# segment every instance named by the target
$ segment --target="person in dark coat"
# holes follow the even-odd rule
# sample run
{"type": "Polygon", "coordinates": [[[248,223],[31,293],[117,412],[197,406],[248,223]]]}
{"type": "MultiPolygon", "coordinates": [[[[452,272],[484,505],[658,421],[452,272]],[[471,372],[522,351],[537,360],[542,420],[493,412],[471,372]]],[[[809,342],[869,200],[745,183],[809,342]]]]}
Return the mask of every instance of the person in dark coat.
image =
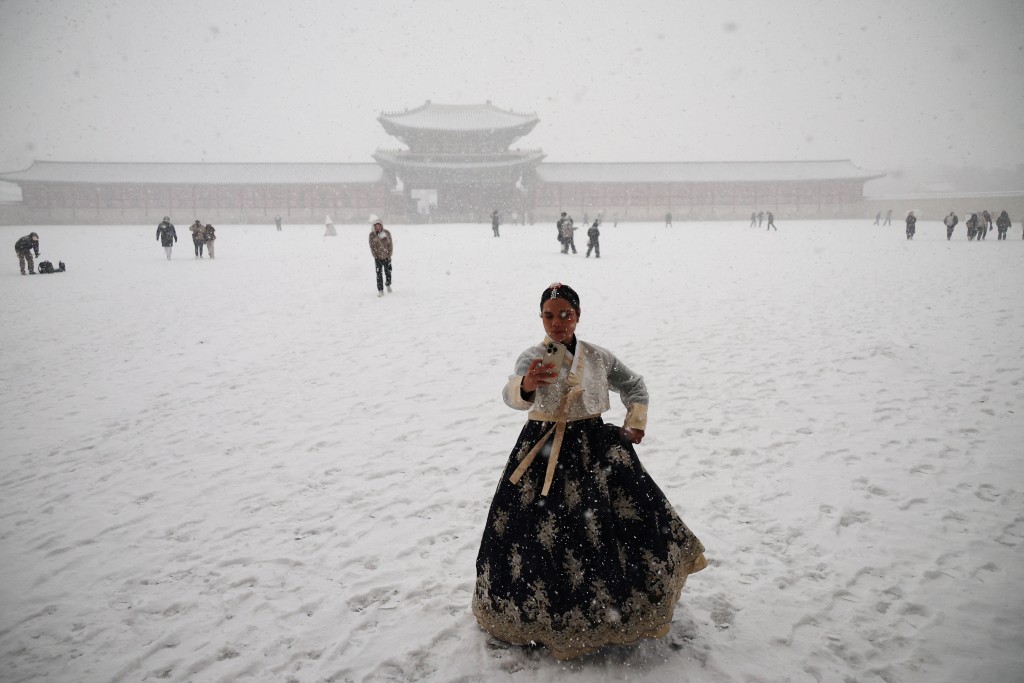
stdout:
{"type": "Polygon", "coordinates": [[[282,228],[282,219],[278,214],[275,218],[276,230],[281,232],[282,228]]]}
{"type": "Polygon", "coordinates": [[[881,211],[879,211],[876,215],[874,223],[875,227],[876,226],[880,225],[881,217],[881,211]]]}
{"type": "Polygon", "coordinates": [[[28,274],[35,274],[35,267],[33,259],[33,251],[36,258],[39,258],[39,236],[35,231],[18,239],[15,244],[15,250],[19,260],[20,271],[22,275],[26,275],[26,262],[28,269],[28,274]]]}
{"type": "Polygon", "coordinates": [[[756,212],[752,212],[751,214],[751,218],[750,227],[755,227],[755,226],[757,222],[757,217],[756,212]]]}
{"type": "Polygon", "coordinates": [[[760,226],[763,222],[764,218],[764,213],[765,212],[761,211],[757,213],[757,226],[760,227],[760,226]]]}
{"type": "Polygon", "coordinates": [[[206,240],[205,233],[205,226],[202,225],[199,219],[196,219],[194,223],[190,226],[196,259],[199,259],[203,257],[203,251],[206,240]]]}
{"type": "Polygon", "coordinates": [[[892,211],[890,208],[886,213],[885,221],[884,221],[883,225],[891,225],[891,219],[892,211]]]}
{"type": "Polygon", "coordinates": [[[500,217],[496,209],[492,211],[491,217],[492,229],[494,237],[499,237],[500,217]]]}
{"type": "Polygon", "coordinates": [[[156,239],[160,241],[165,251],[167,260],[171,260],[172,249],[178,238],[176,232],[174,225],[170,221],[169,217],[165,216],[162,221],[157,227],[156,234],[156,239]]]}
{"type": "Polygon", "coordinates": [[[917,219],[913,211],[909,211],[905,220],[906,224],[906,236],[907,240],[912,240],[916,231],[916,225],[917,219]]]}
{"type": "Polygon", "coordinates": [[[973,241],[977,235],[977,232],[979,220],[977,213],[971,213],[970,217],[966,220],[965,225],[969,241],[973,241]]]}
{"type": "Polygon", "coordinates": [[[373,226],[369,236],[369,246],[375,262],[377,288],[379,297],[383,296],[385,285],[388,293],[392,292],[392,267],[391,262],[393,251],[393,240],[390,232],[384,228],[382,221],[374,215],[369,219],[373,226]]]}
{"type": "Polygon", "coordinates": [[[586,253],[586,257],[590,257],[591,250],[595,251],[596,258],[600,258],[599,235],[600,235],[599,228],[599,220],[595,220],[592,225],[588,230],[587,234],[589,239],[588,244],[588,248],[586,253]]]}
{"type": "Polygon", "coordinates": [[[944,220],[945,225],[947,230],[947,240],[950,240],[953,233],[955,227],[959,221],[958,217],[955,212],[951,211],[944,220]]]}
{"type": "Polygon", "coordinates": [[[669,211],[665,215],[665,223],[666,227],[672,227],[672,215],[669,211]]]}
{"type": "Polygon", "coordinates": [[[774,215],[771,211],[767,211],[767,219],[766,232],[770,228],[777,231],[777,228],[774,223],[774,215]]]}
{"type": "Polygon", "coordinates": [[[1011,222],[1007,213],[1004,209],[1000,214],[996,220],[996,225],[998,232],[997,240],[1005,240],[1007,237],[1007,232],[1011,225],[1011,222]]]}

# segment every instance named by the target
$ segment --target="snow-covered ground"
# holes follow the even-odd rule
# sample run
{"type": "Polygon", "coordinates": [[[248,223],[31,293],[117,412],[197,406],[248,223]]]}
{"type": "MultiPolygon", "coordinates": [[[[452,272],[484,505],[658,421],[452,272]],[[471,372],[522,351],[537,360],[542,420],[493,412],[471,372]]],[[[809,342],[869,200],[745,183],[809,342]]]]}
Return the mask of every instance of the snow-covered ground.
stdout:
{"type": "MultiPolygon", "coordinates": [[[[221,226],[216,261],[194,261],[182,216],[182,240],[168,263],[151,227],[39,227],[43,259],[66,261],[68,273],[21,277],[11,250],[3,263],[0,458],[0,681],[613,681],[1020,681],[1024,676],[1024,358],[1024,242],[1016,225],[1008,241],[967,242],[962,224],[950,243],[938,221],[922,221],[914,242],[904,240],[901,226],[875,227],[869,221],[779,222],[777,234],[738,223],[605,224],[600,259],[560,255],[553,226],[504,226],[497,240],[488,225],[395,226],[394,293],[377,299],[365,225],[338,226],[339,237],[323,239],[323,226],[221,226]],[[543,337],[537,308],[541,290],[555,279],[573,285],[583,297],[579,336],[608,347],[646,377],[653,402],[641,459],[706,547],[710,568],[689,578],[669,637],[563,664],[536,650],[498,644],[477,628],[469,609],[477,547],[490,497],[525,415],[506,408],[499,395],[518,353],[543,337]]],[[[0,241],[9,245],[30,228],[0,228],[0,241]]],[[[621,420],[625,410],[615,400],[608,419],[621,420]]]]}

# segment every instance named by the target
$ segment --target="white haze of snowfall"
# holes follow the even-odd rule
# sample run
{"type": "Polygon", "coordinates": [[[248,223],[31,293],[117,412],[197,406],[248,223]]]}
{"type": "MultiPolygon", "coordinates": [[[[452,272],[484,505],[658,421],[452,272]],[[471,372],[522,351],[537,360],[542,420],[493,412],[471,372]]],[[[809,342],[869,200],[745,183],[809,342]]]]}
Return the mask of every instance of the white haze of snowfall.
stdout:
{"type": "MultiPolygon", "coordinates": [[[[167,262],[152,227],[40,227],[42,258],[68,264],[67,274],[19,276],[12,251],[4,263],[0,509],[0,679],[7,681],[613,681],[1015,681],[1024,678],[1024,467],[1024,361],[1021,357],[1024,242],[1016,225],[1009,241],[967,242],[961,225],[950,243],[938,221],[921,221],[915,242],[904,240],[902,225],[875,228],[870,221],[779,221],[778,233],[731,223],[623,224],[602,228],[602,259],[560,254],[552,225],[505,226],[497,239],[488,225],[394,226],[394,292],[378,299],[365,225],[338,226],[339,237],[323,238],[323,226],[221,226],[215,260],[196,261],[186,235],[167,262]],[[538,296],[553,280],[572,284],[583,297],[579,337],[606,346],[645,377],[653,400],[640,459],[705,545],[711,565],[687,581],[668,637],[560,664],[542,650],[505,646],[479,630],[470,612],[475,557],[492,493],[526,415],[505,407],[499,395],[520,351],[542,339],[538,296]]],[[[0,228],[6,245],[29,229],[0,228]]],[[[606,419],[620,422],[625,412],[615,399],[606,419]]]]}
{"type": "Polygon", "coordinates": [[[374,149],[402,147],[376,120],[380,113],[434,103],[479,104],[489,99],[498,107],[536,113],[541,122],[515,146],[543,149],[548,162],[665,161],[788,161],[850,158],[859,167],[889,175],[868,185],[868,194],[1024,189],[1021,175],[988,174],[1024,161],[1024,4],[1018,0],[856,0],[791,0],[716,2],[661,0],[633,3],[595,0],[445,0],[254,2],[243,0],[150,0],[87,2],[0,2],[0,91],[4,95],[0,133],[0,171],[22,170],[36,160],[115,162],[371,162],[374,149]],[[967,166],[972,179],[948,189],[927,181],[940,180],[967,166]]]}

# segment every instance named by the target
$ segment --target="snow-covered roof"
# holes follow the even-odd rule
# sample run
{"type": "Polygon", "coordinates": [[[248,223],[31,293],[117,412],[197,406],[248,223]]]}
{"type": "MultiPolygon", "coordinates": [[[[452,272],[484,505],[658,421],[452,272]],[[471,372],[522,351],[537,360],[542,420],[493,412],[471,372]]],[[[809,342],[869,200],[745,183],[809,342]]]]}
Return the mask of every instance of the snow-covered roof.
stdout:
{"type": "Polygon", "coordinates": [[[139,184],[214,184],[218,185],[345,184],[370,184],[380,182],[384,172],[377,163],[113,163],[36,161],[25,170],[0,173],[0,179],[12,182],[38,182],[139,184]]]}
{"type": "Polygon", "coordinates": [[[537,168],[537,175],[540,182],[557,183],[660,183],[740,182],[775,181],[799,181],[876,178],[885,175],[857,168],[850,160],[830,160],[826,161],[712,162],[619,162],[597,163],[544,163],[537,168]]]}
{"type": "Polygon", "coordinates": [[[457,132],[488,131],[516,128],[535,125],[539,120],[535,113],[520,113],[496,107],[489,101],[484,104],[458,105],[444,104],[434,104],[428,100],[422,106],[409,110],[382,113],[377,119],[388,128],[388,124],[401,128],[457,132]]]}
{"type": "Polygon", "coordinates": [[[499,157],[491,155],[479,155],[477,159],[472,155],[462,155],[454,158],[440,159],[407,153],[400,150],[379,150],[373,155],[380,163],[409,168],[435,169],[442,170],[452,169],[467,170],[477,169],[484,170],[536,165],[543,159],[544,155],[540,150],[532,150],[512,153],[499,157]]]}

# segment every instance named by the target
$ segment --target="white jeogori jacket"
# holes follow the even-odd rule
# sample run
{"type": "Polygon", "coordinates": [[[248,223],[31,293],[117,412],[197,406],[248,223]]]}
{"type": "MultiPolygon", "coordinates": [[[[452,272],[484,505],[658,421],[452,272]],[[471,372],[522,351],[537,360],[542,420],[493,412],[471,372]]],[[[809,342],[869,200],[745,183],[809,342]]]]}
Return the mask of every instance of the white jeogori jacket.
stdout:
{"type": "Polygon", "coordinates": [[[645,431],[649,398],[643,378],[629,369],[608,350],[577,339],[576,354],[567,353],[556,382],[538,387],[531,402],[522,398],[521,384],[532,360],[543,358],[546,345],[553,341],[546,336],[543,342],[522,352],[516,361],[515,374],[511,376],[503,391],[503,399],[509,407],[519,410],[530,410],[529,419],[554,422],[559,419],[559,405],[574,386],[582,389],[567,407],[566,421],[571,421],[595,417],[610,409],[609,390],[617,391],[628,412],[624,426],[645,431]]]}

